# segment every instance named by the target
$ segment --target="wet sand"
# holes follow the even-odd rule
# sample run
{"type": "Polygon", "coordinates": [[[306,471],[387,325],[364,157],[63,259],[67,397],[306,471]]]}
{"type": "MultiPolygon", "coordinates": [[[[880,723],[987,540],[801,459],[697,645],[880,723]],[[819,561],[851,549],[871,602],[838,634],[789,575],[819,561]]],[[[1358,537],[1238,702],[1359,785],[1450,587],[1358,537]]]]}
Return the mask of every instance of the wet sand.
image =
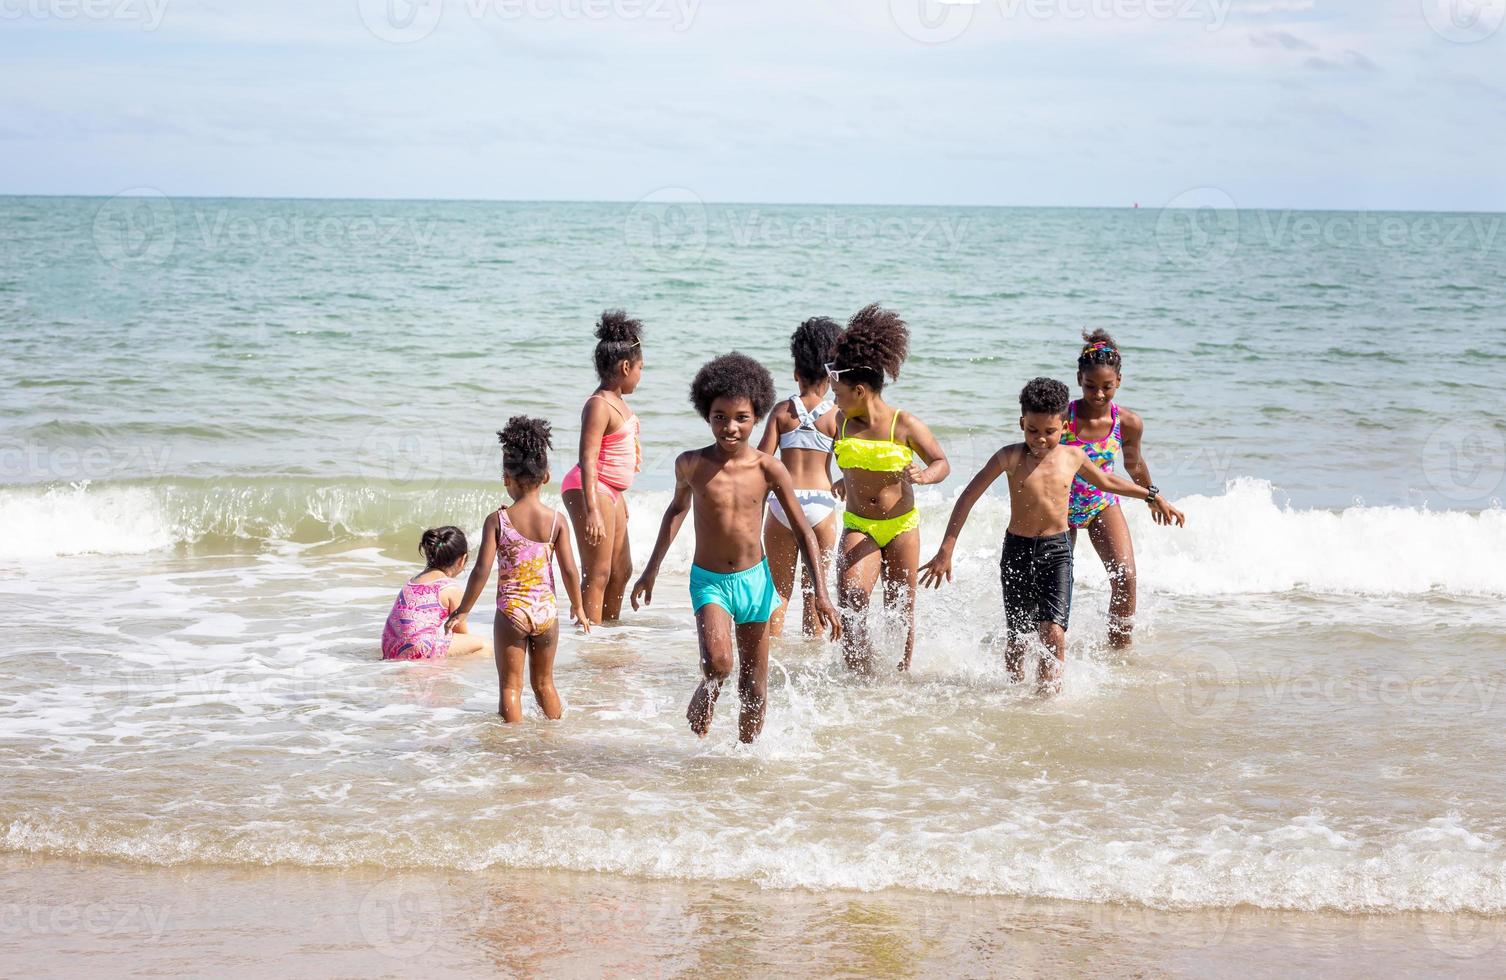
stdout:
{"type": "Polygon", "coordinates": [[[696,884],[568,873],[494,871],[459,873],[192,866],[158,867],[10,854],[0,860],[0,957],[6,976],[69,977],[85,972],[162,976],[507,976],[1023,976],[1499,976],[1506,967],[1506,919],[1438,915],[1362,916],[1241,909],[1174,913],[1135,907],[898,892],[876,893],[779,891],[728,883],[696,884]]]}

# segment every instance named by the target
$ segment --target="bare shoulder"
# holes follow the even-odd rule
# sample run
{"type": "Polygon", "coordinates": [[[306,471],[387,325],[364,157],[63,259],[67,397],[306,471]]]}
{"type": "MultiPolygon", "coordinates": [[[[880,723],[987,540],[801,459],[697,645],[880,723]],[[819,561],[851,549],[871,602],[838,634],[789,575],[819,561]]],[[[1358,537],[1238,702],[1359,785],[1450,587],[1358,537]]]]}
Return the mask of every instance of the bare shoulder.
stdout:
{"type": "Polygon", "coordinates": [[[1123,430],[1132,436],[1138,436],[1144,433],[1144,423],[1142,417],[1137,412],[1121,407],[1119,415],[1120,423],[1123,430]]]}
{"type": "Polygon", "coordinates": [[[906,441],[930,438],[931,430],[919,417],[905,410],[901,415],[899,423],[896,429],[897,433],[903,436],[906,441]]]}
{"type": "Polygon", "coordinates": [[[1007,444],[998,450],[994,456],[994,460],[1006,473],[1012,473],[1018,466],[1023,458],[1027,448],[1024,443],[1007,444]]]}

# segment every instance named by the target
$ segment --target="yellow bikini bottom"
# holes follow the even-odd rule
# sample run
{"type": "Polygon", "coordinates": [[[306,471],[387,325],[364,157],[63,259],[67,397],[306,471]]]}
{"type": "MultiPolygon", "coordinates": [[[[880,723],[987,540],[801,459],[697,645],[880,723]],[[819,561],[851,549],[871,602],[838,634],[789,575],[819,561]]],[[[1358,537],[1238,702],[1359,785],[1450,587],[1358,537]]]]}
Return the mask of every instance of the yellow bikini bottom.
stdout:
{"type": "Polygon", "coordinates": [[[899,516],[885,519],[869,519],[845,510],[843,517],[844,528],[861,532],[871,537],[880,548],[885,547],[898,536],[906,532],[919,528],[921,520],[917,508],[899,516]]]}

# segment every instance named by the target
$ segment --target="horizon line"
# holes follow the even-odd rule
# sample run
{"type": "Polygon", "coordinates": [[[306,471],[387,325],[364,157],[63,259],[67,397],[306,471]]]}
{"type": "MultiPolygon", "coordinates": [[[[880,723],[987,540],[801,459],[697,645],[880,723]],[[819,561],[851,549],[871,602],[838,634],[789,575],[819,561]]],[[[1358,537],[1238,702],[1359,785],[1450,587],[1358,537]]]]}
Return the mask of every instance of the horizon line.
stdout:
{"type": "MultiPolygon", "coordinates": [[[[1159,211],[1168,209],[1168,205],[1153,206],[1136,202],[1112,205],[1060,204],[953,204],[862,202],[721,200],[672,201],[649,201],[647,197],[635,199],[408,197],[333,197],[306,195],[246,195],[168,194],[153,188],[132,188],[138,190],[150,190],[169,200],[276,202],[280,201],[319,202],[440,204],[469,204],[636,205],[646,203],[670,205],[737,206],[867,208],[1038,210],[1127,210],[1159,211]]],[[[1472,209],[1296,207],[1292,206],[1239,206],[1236,201],[1235,207],[1223,210],[1248,211],[1299,211],[1319,213],[1506,215],[1506,211],[1472,209]]],[[[0,200],[32,198],[50,199],[111,200],[118,198],[152,198],[153,194],[45,193],[0,192],[0,200]]],[[[685,188],[660,188],[664,190],[689,190],[685,188]]],[[[1190,208],[1177,208],[1173,210],[1194,210],[1190,208]]]]}

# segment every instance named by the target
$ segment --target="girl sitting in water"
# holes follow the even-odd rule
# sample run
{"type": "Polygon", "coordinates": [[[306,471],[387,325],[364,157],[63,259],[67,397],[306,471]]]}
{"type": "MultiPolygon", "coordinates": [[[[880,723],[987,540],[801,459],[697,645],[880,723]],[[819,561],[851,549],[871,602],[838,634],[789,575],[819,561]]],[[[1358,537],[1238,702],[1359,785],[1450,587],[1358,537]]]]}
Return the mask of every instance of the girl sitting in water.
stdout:
{"type": "Polygon", "coordinates": [[[551,447],[551,428],[546,421],[515,415],[498,435],[503,448],[503,478],[514,504],[500,508],[485,519],[481,548],[464,594],[445,626],[462,621],[479,597],[490,574],[490,566],[495,556],[498,574],[497,609],[494,634],[500,693],[499,712],[508,724],[522,721],[521,693],[525,661],[535,699],[547,718],[558,719],[563,711],[551,676],[558,638],[557,605],[552,562],[557,561],[570,599],[572,617],[589,632],[589,622],[583,611],[576,563],[561,513],[539,500],[539,489],[549,481],[548,452],[551,447]]]}
{"type": "Polygon", "coordinates": [[[850,668],[866,672],[871,668],[871,646],[865,629],[871,592],[882,574],[886,606],[902,605],[908,632],[900,670],[908,670],[913,652],[915,629],[914,608],[919,560],[919,516],[913,486],[939,483],[951,472],[946,456],[927,426],[918,419],[889,406],[882,397],[885,375],[895,379],[908,354],[909,329],[899,315],[874,304],[858,312],[837,342],[828,372],[839,413],[835,457],[844,477],[836,489],[846,502],[839,556],[839,588],[844,617],[844,656],[850,668]]]}
{"type": "Polygon", "coordinates": [[[618,620],[633,566],[628,541],[628,509],[625,495],[641,465],[639,422],[623,398],[635,390],[643,373],[642,324],[620,310],[604,312],[596,328],[595,367],[600,383],[582,410],[578,465],[568,472],[562,484],[563,499],[582,553],[584,609],[591,623],[618,620]]]}
{"type": "Polygon", "coordinates": [[[461,598],[461,591],[455,581],[467,565],[468,545],[464,533],[456,526],[427,529],[421,537],[420,551],[427,561],[424,570],[406,583],[398,594],[384,626],[381,643],[383,660],[427,660],[486,651],[491,647],[487,639],[467,633],[464,615],[453,616],[461,598]],[[454,623],[446,623],[447,615],[454,623]]]}
{"type": "MultiPolygon", "coordinates": [[[[1144,426],[1139,414],[1119,407],[1113,400],[1122,382],[1122,356],[1112,337],[1103,329],[1083,334],[1085,343],[1079,357],[1077,378],[1083,396],[1069,405],[1061,443],[1082,448],[1105,472],[1112,472],[1122,454],[1125,472],[1138,485],[1158,493],[1140,449],[1144,426]]],[[[1136,601],[1136,571],[1132,540],[1117,496],[1094,487],[1079,477],[1073,481],[1069,506],[1069,525],[1074,546],[1078,531],[1085,527],[1110,579],[1109,642],[1116,649],[1131,645],[1136,601]]],[[[1152,509],[1152,519],[1158,524],[1167,522],[1160,511],[1152,509]]]]}
{"type": "MultiPolygon", "coordinates": [[[[827,398],[831,383],[824,366],[842,330],[839,324],[824,316],[804,321],[791,337],[791,351],[795,364],[794,378],[800,390],[770,414],[759,449],[766,454],[777,454],[789,472],[806,521],[815,531],[820,551],[821,575],[826,575],[828,554],[835,548],[837,500],[833,492],[830,471],[836,425],[835,403],[827,398]]],[[[799,553],[789,517],[771,493],[764,530],[764,547],[781,604],[770,618],[770,636],[781,636],[791,595],[799,553]]],[[[815,594],[808,574],[802,574],[803,630],[806,636],[820,636],[822,628],[813,600],[815,594]]]]}

